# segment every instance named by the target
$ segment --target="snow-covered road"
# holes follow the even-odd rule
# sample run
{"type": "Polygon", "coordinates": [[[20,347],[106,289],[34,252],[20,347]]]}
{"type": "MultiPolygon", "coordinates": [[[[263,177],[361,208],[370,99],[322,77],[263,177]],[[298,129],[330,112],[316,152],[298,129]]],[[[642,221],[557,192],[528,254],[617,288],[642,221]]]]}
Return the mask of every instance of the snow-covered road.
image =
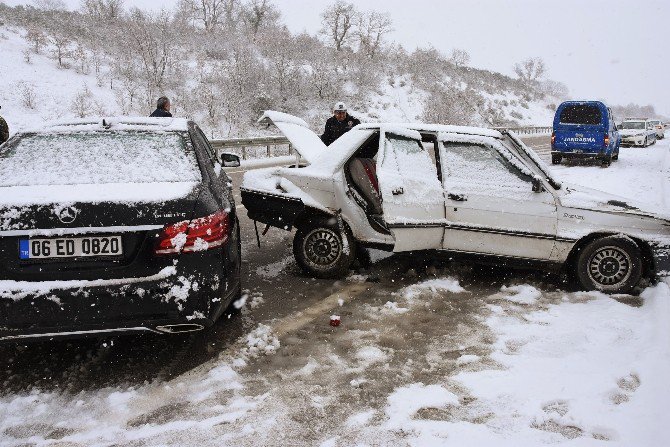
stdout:
{"type": "Polygon", "coordinates": [[[670,139],[664,139],[647,148],[624,147],[620,148],[620,156],[618,161],[613,162],[609,168],[603,169],[596,163],[564,163],[559,166],[552,166],[558,177],[566,181],[612,193],[627,198],[649,203],[659,208],[670,209],[670,144],[670,139]]]}

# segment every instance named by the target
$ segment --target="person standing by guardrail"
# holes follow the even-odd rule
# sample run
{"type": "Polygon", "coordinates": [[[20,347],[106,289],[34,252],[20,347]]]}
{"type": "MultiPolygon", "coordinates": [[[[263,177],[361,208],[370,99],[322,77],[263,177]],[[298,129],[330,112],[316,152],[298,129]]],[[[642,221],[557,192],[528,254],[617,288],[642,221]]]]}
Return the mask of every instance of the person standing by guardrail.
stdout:
{"type": "Polygon", "coordinates": [[[344,134],[360,123],[358,119],[353,117],[348,114],[346,105],[342,102],[339,102],[334,105],[333,112],[334,116],[328,119],[325,125],[325,130],[320,139],[328,146],[344,134]]]}
{"type": "Polygon", "coordinates": [[[157,101],[157,107],[155,111],[151,113],[150,117],[172,117],[170,110],[171,105],[170,100],[165,96],[161,96],[157,101]]]}
{"type": "MultiPolygon", "coordinates": [[[[0,145],[2,144],[9,139],[9,128],[7,123],[1,115],[0,118],[0,145]]],[[[1,110],[1,105],[0,108],[1,110]]]]}

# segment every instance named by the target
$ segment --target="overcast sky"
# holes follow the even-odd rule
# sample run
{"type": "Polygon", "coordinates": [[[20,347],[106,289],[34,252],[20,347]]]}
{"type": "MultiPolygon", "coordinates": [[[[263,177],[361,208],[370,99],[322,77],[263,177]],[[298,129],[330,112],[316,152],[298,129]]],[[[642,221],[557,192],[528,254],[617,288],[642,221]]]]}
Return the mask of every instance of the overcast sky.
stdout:
{"type": "MultiPolygon", "coordinates": [[[[642,105],[653,104],[660,113],[670,116],[670,44],[667,30],[670,26],[670,1],[664,0],[452,0],[355,0],[354,4],[361,10],[376,10],[390,13],[396,30],[390,37],[408,49],[432,46],[447,54],[455,47],[470,52],[472,65],[512,75],[513,64],[528,57],[540,56],[546,61],[550,78],[567,84],[574,99],[604,99],[613,104],[637,103],[642,105]]],[[[273,0],[282,12],[282,19],[291,30],[315,34],[320,27],[320,13],[335,0],[273,0]]],[[[126,5],[152,9],[173,8],[179,0],[125,0],[126,5]]],[[[4,0],[9,5],[33,3],[29,0],[4,0]]],[[[73,9],[80,4],[80,0],[65,0],[73,9]]]]}

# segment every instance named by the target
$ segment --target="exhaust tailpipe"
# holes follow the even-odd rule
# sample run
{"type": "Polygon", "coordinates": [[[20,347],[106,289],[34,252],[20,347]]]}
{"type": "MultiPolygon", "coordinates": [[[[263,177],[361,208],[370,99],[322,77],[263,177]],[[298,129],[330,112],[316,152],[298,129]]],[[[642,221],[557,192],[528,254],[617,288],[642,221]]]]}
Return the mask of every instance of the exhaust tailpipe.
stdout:
{"type": "Polygon", "coordinates": [[[204,326],[197,324],[176,324],[172,325],[168,325],[158,326],[154,329],[160,333],[173,334],[195,332],[203,330],[204,326]]]}

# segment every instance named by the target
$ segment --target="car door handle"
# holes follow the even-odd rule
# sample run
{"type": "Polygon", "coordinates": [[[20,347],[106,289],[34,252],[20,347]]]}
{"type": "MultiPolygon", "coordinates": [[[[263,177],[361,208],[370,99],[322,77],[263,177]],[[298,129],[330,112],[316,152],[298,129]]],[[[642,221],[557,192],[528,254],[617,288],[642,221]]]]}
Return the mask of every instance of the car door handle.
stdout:
{"type": "Polygon", "coordinates": [[[404,189],[401,187],[392,190],[392,194],[395,195],[399,195],[404,194],[404,189]]]}
{"type": "Polygon", "coordinates": [[[451,200],[462,202],[467,201],[467,196],[466,196],[463,194],[456,194],[450,193],[446,196],[451,200]]]}

